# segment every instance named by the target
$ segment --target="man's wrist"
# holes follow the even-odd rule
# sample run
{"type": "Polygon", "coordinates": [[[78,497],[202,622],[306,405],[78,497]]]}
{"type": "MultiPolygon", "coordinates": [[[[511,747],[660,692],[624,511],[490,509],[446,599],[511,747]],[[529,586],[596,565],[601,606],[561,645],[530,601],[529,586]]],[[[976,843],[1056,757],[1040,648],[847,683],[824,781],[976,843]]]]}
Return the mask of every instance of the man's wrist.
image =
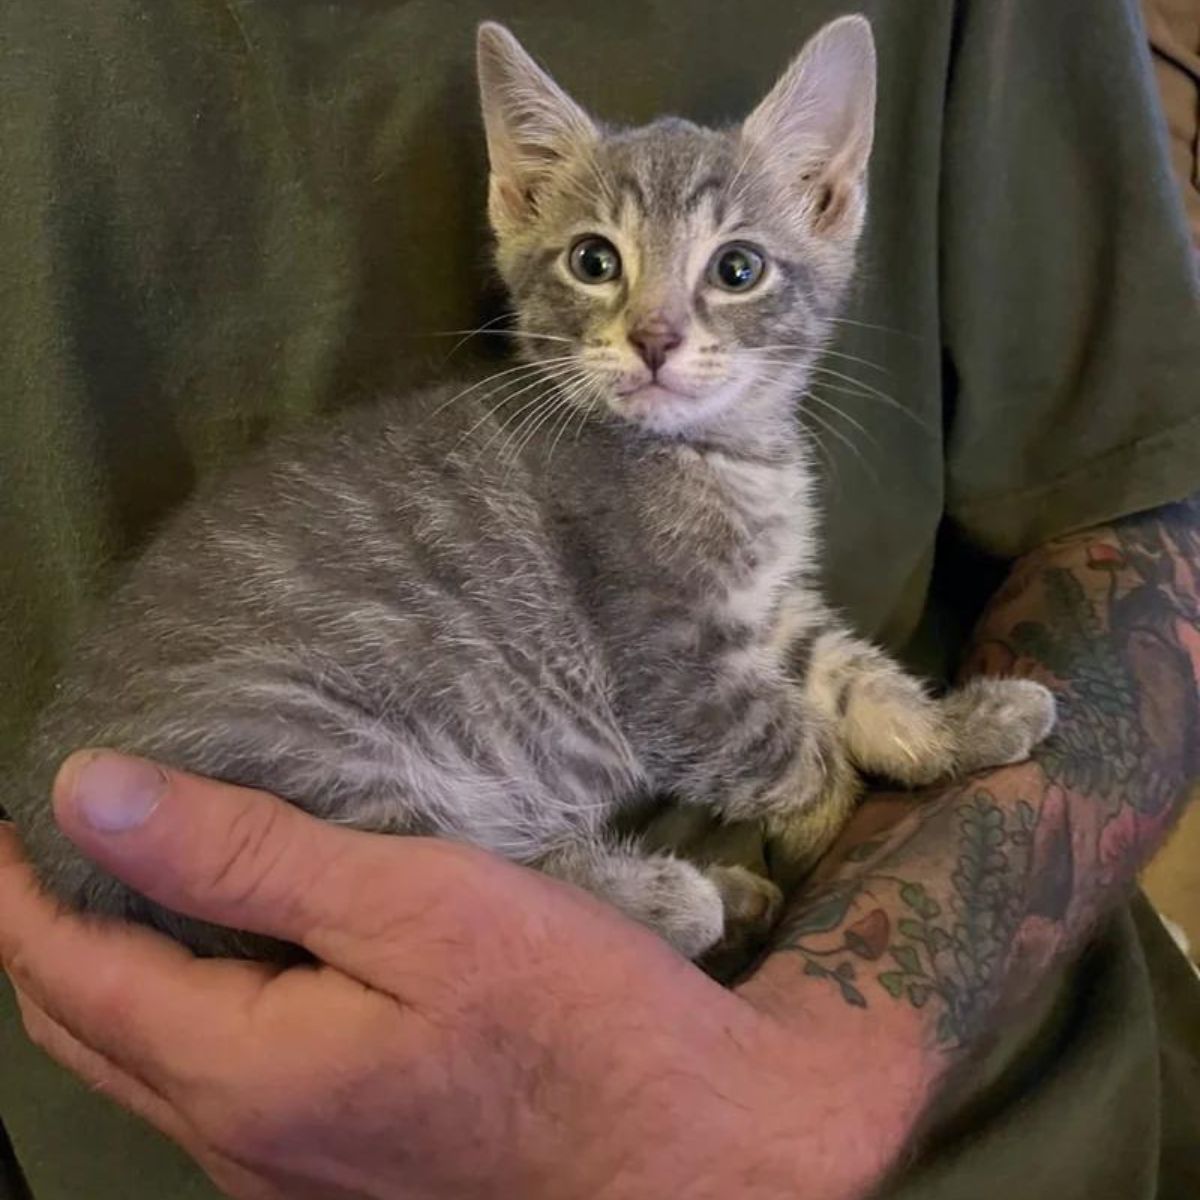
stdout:
{"type": "MultiPolygon", "coordinates": [[[[767,970],[735,993],[724,991],[682,962],[674,983],[653,969],[640,993],[618,995],[599,981],[586,1028],[571,1051],[571,1062],[583,1076],[602,1081],[600,1089],[575,1089],[568,1102],[587,1106],[570,1124],[592,1131],[580,1151],[581,1192],[601,1200],[639,1200],[648,1195],[735,1195],[741,1200],[790,1200],[799,1193],[813,1200],[860,1200],[872,1192],[904,1152],[944,1066],[925,1044],[919,1014],[898,1011],[889,1015],[850,1010],[815,979],[767,970]]],[[[545,1104],[534,1096],[528,1111],[545,1113],[545,1104]]],[[[546,1027],[559,1029],[563,1022],[551,1016],[546,1027]]],[[[565,999],[574,1008],[569,986],[565,999]]]]}
{"type": "MultiPolygon", "coordinates": [[[[841,990],[809,972],[803,955],[776,952],[737,993],[769,1018],[780,1041],[779,1049],[762,1057],[775,1066],[769,1078],[771,1107],[784,1114],[799,1096],[806,1111],[795,1116],[815,1125],[819,1147],[812,1151],[833,1195],[856,1197],[869,1194],[906,1154],[952,1060],[936,1048],[927,1014],[914,1008],[869,1001],[865,1007],[846,1002],[841,990]],[[788,1060],[787,1047],[801,1047],[800,1054],[788,1060]]],[[[859,971],[860,986],[871,987],[859,971]]]]}

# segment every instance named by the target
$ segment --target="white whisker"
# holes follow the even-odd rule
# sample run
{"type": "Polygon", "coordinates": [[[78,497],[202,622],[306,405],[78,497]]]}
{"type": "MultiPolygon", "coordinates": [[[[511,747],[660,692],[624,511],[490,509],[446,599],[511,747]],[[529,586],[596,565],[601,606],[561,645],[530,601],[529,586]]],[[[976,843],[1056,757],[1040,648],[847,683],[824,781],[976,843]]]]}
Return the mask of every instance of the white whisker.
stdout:
{"type": "Polygon", "coordinates": [[[506,430],[511,422],[517,420],[531,408],[537,405],[548,395],[572,381],[572,376],[577,373],[576,368],[570,367],[561,367],[554,373],[548,373],[510,393],[503,396],[499,402],[480,419],[463,437],[469,436],[502,408],[534,388],[544,385],[544,390],[539,392],[519,406],[516,411],[500,422],[498,427],[480,449],[481,454],[487,449],[498,435],[506,430]]]}
{"type": "Polygon", "coordinates": [[[453,336],[462,335],[447,354],[445,361],[447,361],[456,353],[458,349],[473,337],[486,331],[500,322],[510,318],[511,314],[503,312],[496,317],[476,328],[471,330],[458,330],[445,333],[433,333],[427,336],[453,336]]]}
{"type": "Polygon", "coordinates": [[[596,379],[586,375],[582,381],[582,402],[577,391],[572,397],[572,404],[567,406],[562,424],[550,446],[547,456],[547,465],[552,459],[555,451],[564,434],[571,425],[573,415],[570,411],[571,407],[578,407],[582,414],[581,420],[585,420],[590,413],[594,396],[598,385],[596,379]]]}
{"type": "Polygon", "coordinates": [[[820,404],[853,426],[882,454],[882,447],[877,439],[863,424],[832,402],[810,390],[804,391],[804,397],[820,404]]]}
{"type": "Polygon", "coordinates": [[[519,457],[531,443],[543,427],[559,414],[564,408],[569,412],[574,398],[588,383],[585,377],[562,385],[544,408],[534,415],[526,433],[521,438],[519,430],[513,440],[520,436],[519,444],[514,444],[512,452],[514,459],[519,457]]]}
{"type": "Polygon", "coordinates": [[[604,386],[600,380],[596,379],[593,383],[592,389],[587,396],[586,404],[580,406],[580,417],[578,425],[575,430],[574,441],[577,446],[582,435],[588,419],[595,410],[599,402],[602,406],[603,400],[604,386]]]}
{"type": "Polygon", "coordinates": [[[794,351],[799,355],[811,355],[814,361],[824,357],[833,357],[854,362],[885,375],[893,375],[890,369],[863,357],[827,348],[820,348],[810,345],[781,343],[756,347],[739,353],[750,354],[761,352],[794,351]]]}
{"type": "Polygon", "coordinates": [[[891,404],[914,420],[919,420],[891,395],[857,378],[828,367],[814,367],[810,369],[815,373],[831,376],[845,383],[861,389],[866,393],[886,403],[891,404]]]}
{"type": "Polygon", "coordinates": [[[871,466],[858,448],[838,429],[812,409],[806,409],[807,415],[814,420],[827,432],[845,446],[858,461],[878,489],[880,481],[877,473],[871,466]]]}
{"type": "Polygon", "coordinates": [[[541,370],[548,366],[574,361],[576,356],[572,354],[533,363],[523,363],[490,375],[457,393],[437,407],[430,415],[429,419],[435,417],[447,408],[493,382],[500,379],[520,373],[527,374],[541,370]]]}
{"type": "MultiPolygon", "coordinates": [[[[840,472],[838,468],[836,457],[829,449],[816,429],[809,428],[807,433],[823,456],[829,474],[832,475],[835,488],[840,493],[842,489],[840,472]]],[[[778,377],[771,377],[766,381],[771,384],[785,381],[778,377]]]]}
{"type": "Polygon", "coordinates": [[[843,318],[825,318],[832,323],[886,333],[892,335],[905,338],[920,343],[928,343],[930,339],[908,331],[884,325],[843,318]]]}
{"type": "Polygon", "coordinates": [[[877,401],[893,409],[899,415],[905,417],[924,431],[935,436],[941,436],[935,424],[918,416],[892,397],[887,395],[864,392],[855,388],[832,383],[823,380],[810,385],[865,401],[877,401]]]}
{"type": "Polygon", "coordinates": [[[421,336],[434,337],[450,337],[463,335],[462,339],[456,345],[454,349],[470,338],[477,335],[486,336],[497,336],[568,343],[572,343],[574,339],[559,335],[547,334],[515,329],[489,329],[484,327],[474,330],[455,330],[434,332],[421,336]]]}
{"type": "Polygon", "coordinates": [[[550,386],[524,405],[513,416],[514,426],[506,422],[502,427],[507,436],[497,452],[497,458],[507,457],[514,447],[518,438],[549,409],[554,407],[565,389],[574,385],[578,380],[578,372],[571,375],[555,379],[550,386]]]}
{"type": "Polygon", "coordinates": [[[814,385],[865,401],[875,400],[890,408],[926,432],[939,437],[939,431],[934,424],[913,412],[891,395],[862,380],[831,368],[805,364],[789,358],[767,357],[765,351],[761,357],[755,352],[740,351],[739,356],[758,366],[785,366],[817,376],[829,376],[842,382],[832,384],[823,379],[814,385]]]}

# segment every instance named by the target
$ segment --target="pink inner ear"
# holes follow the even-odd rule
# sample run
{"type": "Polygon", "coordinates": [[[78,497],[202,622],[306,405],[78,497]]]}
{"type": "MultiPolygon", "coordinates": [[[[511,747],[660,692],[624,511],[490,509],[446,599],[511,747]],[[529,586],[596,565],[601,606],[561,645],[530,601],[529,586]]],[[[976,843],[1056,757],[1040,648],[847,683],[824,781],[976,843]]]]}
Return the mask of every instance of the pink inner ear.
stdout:
{"type": "MultiPolygon", "coordinates": [[[[835,206],[837,188],[829,182],[824,182],[819,185],[816,204],[816,216],[819,223],[830,215],[835,206]]],[[[840,204],[844,207],[844,198],[840,204]]]]}
{"type": "Polygon", "coordinates": [[[834,229],[847,214],[850,204],[853,188],[840,179],[820,184],[814,211],[814,229],[821,234],[834,229]]]}

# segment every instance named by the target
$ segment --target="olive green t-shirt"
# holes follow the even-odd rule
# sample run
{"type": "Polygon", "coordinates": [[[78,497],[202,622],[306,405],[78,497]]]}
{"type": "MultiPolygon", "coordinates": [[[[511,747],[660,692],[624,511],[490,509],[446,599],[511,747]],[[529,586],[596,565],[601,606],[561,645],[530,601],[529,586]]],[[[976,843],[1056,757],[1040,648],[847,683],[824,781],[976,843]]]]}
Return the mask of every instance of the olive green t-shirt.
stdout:
{"type": "MultiPolygon", "coordinates": [[[[864,10],[874,23],[881,57],[879,124],[860,282],[808,418],[824,464],[829,592],[857,626],[931,671],[947,667],[1003,562],[1053,535],[1179,498],[1200,487],[1200,353],[1193,260],[1164,148],[1136,0],[611,0],[607,3],[401,0],[5,0],[0,23],[0,785],[84,603],[198,480],[277,427],[437,376],[454,341],[433,335],[476,326],[498,313],[483,212],[485,161],[470,58],[478,18],[505,19],[583,104],[612,122],[637,122],[667,111],[714,123],[744,115],[814,29],[843,11],[864,10]]],[[[1200,989],[1144,908],[1119,912],[1028,1021],[1005,1031],[970,1100],[889,1194],[899,1200],[1200,1197],[1200,989]]],[[[52,1066],[24,1041],[6,986],[0,984],[0,1119],[35,1200],[178,1200],[215,1194],[178,1152],[52,1066]]],[[[493,353],[473,338],[454,359],[493,353]]]]}

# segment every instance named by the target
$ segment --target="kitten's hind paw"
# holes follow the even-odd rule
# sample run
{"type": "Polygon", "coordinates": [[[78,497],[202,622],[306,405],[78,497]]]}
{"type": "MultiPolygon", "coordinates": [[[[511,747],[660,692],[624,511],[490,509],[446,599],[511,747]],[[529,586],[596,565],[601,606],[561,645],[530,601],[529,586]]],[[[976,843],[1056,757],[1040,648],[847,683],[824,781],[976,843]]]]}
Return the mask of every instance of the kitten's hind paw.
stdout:
{"type": "Polygon", "coordinates": [[[721,940],[700,959],[700,965],[716,978],[727,978],[732,971],[742,966],[764,947],[782,906],[783,894],[777,886],[766,878],[740,866],[713,865],[705,869],[706,876],[715,884],[721,896],[724,912],[724,928],[721,940]]]}
{"type": "Polygon", "coordinates": [[[947,696],[943,702],[945,714],[954,729],[957,752],[954,773],[964,774],[1021,762],[1051,733],[1056,719],[1056,703],[1053,693],[1041,684],[1029,680],[981,678],[974,680],[947,696]]]}

